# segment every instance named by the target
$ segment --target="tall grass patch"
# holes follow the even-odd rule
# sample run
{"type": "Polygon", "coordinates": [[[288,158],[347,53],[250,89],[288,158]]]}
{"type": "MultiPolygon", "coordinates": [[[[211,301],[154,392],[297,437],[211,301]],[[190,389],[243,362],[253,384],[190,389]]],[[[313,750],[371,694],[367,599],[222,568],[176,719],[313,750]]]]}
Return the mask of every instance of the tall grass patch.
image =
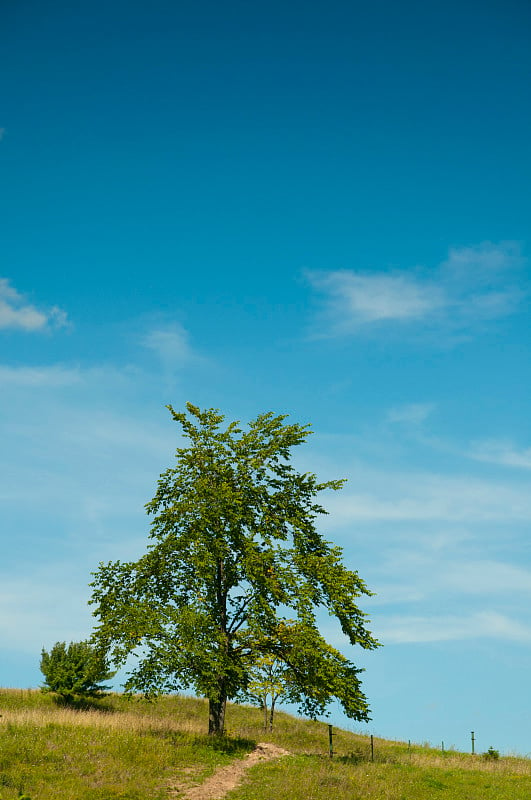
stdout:
{"type": "Polygon", "coordinates": [[[227,795],[227,800],[330,800],[332,796],[336,800],[426,800],[433,797],[449,800],[528,800],[531,795],[531,776],[527,775],[481,769],[442,768],[417,764],[365,762],[356,764],[314,756],[294,756],[274,762],[258,765],[249,771],[244,784],[227,795]]]}
{"type": "Polygon", "coordinates": [[[204,721],[197,718],[197,700],[191,704],[196,710],[196,719],[189,719],[190,708],[172,698],[166,703],[127,702],[120,698],[109,699],[103,709],[78,710],[42,701],[38,693],[1,692],[0,701],[0,800],[14,800],[23,792],[34,800],[86,800],[161,800],[168,797],[167,787],[172,784],[200,783],[217,768],[252,749],[254,742],[233,738],[217,742],[198,734],[198,728],[205,729],[204,721]]]}

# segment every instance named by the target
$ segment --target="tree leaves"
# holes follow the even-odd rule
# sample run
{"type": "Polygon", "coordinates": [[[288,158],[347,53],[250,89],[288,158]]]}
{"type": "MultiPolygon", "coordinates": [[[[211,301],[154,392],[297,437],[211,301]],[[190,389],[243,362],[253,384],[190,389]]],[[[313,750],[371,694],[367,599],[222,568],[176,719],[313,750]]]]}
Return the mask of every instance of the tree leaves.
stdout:
{"type": "Polygon", "coordinates": [[[105,660],[88,641],[72,642],[67,646],[65,642],[57,642],[49,653],[43,648],[41,655],[40,669],[46,679],[41,691],[55,693],[66,699],[76,697],[83,698],[100,696],[108,687],[101,685],[101,681],[109,680],[116,673],[109,671],[105,660]]]}
{"type": "Polygon", "coordinates": [[[94,581],[92,601],[99,622],[93,641],[120,666],[134,653],[139,663],[130,671],[126,688],[150,693],[189,687],[221,703],[246,691],[254,661],[269,654],[283,661],[290,674],[290,696],[309,715],[321,714],[332,697],[339,699],[349,717],[368,719],[368,708],[358,680],[359,670],[321,637],[316,624],[316,612],[321,606],[337,617],[349,642],[370,649],[378,645],[365,627],[366,617],[356,604],[357,597],[370,593],[359,576],[342,565],[341,550],[325,540],[318,531],[316,521],[327,512],[315,499],[321,491],[341,489],[344,480],[321,482],[311,473],[298,473],[290,463],[291,448],[304,442],[310,433],[309,426],[285,423],[286,416],[260,415],[244,431],[236,421],[223,428],[224,418],[215,408],[203,411],[189,403],[185,414],[168,407],[189,443],[176,451],[176,464],[160,475],[155,496],[145,507],[152,520],[148,550],[137,562],[101,564],[94,581]]]}

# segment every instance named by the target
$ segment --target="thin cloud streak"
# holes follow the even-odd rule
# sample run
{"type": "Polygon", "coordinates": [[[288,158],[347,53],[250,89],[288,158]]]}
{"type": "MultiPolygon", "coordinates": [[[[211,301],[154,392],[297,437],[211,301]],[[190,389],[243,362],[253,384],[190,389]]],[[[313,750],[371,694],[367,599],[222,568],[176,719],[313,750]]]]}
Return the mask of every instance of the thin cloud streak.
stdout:
{"type": "Polygon", "coordinates": [[[473,445],[466,455],[475,460],[499,465],[527,469],[531,469],[531,448],[517,449],[512,443],[505,441],[488,440],[473,445]]]}
{"type": "Polygon", "coordinates": [[[508,563],[486,560],[468,562],[464,559],[453,564],[441,575],[443,587],[466,594],[472,594],[485,596],[497,594],[510,595],[531,593],[531,571],[508,563]]]}
{"type": "Polygon", "coordinates": [[[58,363],[45,366],[13,366],[0,364],[0,387],[6,390],[33,388],[56,390],[69,387],[90,387],[94,389],[100,387],[113,387],[130,385],[134,381],[140,382],[146,378],[138,368],[126,366],[121,368],[108,366],[82,367],[65,363],[58,363]]]}
{"type": "Polygon", "coordinates": [[[361,493],[349,493],[345,489],[342,495],[331,496],[327,501],[327,509],[333,516],[334,523],[346,524],[356,521],[435,521],[470,522],[531,520],[531,499],[528,488],[475,479],[465,476],[452,477],[427,474],[411,474],[406,481],[402,475],[386,475],[382,473],[380,477],[381,488],[375,486],[361,493]]]}
{"type": "Polygon", "coordinates": [[[43,388],[55,388],[75,385],[83,382],[83,375],[79,369],[66,367],[58,365],[45,367],[13,367],[4,365],[0,365],[0,387],[43,388]]]}
{"type": "Polygon", "coordinates": [[[373,625],[374,633],[383,644],[409,644],[485,638],[527,643],[531,642],[531,627],[500,613],[493,611],[483,611],[467,616],[461,615],[435,616],[394,616],[375,618],[373,625]]]}
{"type": "Polygon", "coordinates": [[[505,598],[509,597],[527,605],[531,591],[531,571],[509,563],[485,559],[471,559],[466,549],[455,549],[451,552],[425,555],[415,552],[399,552],[390,550],[383,554],[384,565],[376,571],[376,576],[371,587],[377,595],[373,602],[378,606],[396,606],[402,604],[422,603],[424,608],[429,599],[435,602],[437,597],[444,598],[445,606],[452,600],[468,598],[467,603],[474,598],[483,598],[483,602],[494,597],[505,598]],[[395,578],[400,574],[400,582],[395,578]]]}
{"type": "Polygon", "coordinates": [[[412,403],[390,409],[386,416],[387,422],[392,423],[419,425],[425,421],[430,415],[434,409],[434,405],[429,403],[412,403]]]}
{"type": "Polygon", "coordinates": [[[330,337],[361,333],[387,326],[420,326],[424,329],[462,335],[482,323],[517,312],[526,293],[520,284],[518,274],[525,263],[518,244],[513,242],[492,243],[486,242],[474,247],[451,249],[447,260],[431,271],[419,268],[405,271],[379,272],[366,272],[357,270],[307,271],[306,276],[311,285],[325,297],[317,337],[330,337]]]}

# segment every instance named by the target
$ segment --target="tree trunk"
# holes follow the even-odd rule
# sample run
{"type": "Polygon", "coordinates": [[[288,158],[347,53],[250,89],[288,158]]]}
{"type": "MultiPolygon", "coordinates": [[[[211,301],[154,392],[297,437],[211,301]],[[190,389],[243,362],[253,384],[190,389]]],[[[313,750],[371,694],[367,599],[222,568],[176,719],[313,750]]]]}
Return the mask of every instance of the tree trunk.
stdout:
{"type": "MultiPolygon", "coordinates": [[[[225,653],[227,653],[229,645],[227,634],[227,591],[225,585],[225,575],[224,560],[218,557],[217,564],[216,585],[217,607],[219,618],[219,631],[222,635],[225,653]]],[[[209,735],[223,735],[224,731],[224,721],[226,704],[227,700],[226,691],[223,678],[220,678],[218,685],[219,689],[219,694],[214,698],[209,697],[209,735]]]]}
{"type": "Polygon", "coordinates": [[[222,735],[224,732],[224,723],[226,703],[226,696],[219,699],[209,699],[209,735],[222,735]]]}
{"type": "Polygon", "coordinates": [[[264,731],[267,731],[268,723],[268,711],[267,698],[267,694],[264,694],[263,698],[262,698],[264,717],[264,731]]]}
{"type": "Polygon", "coordinates": [[[272,733],[273,729],[273,724],[275,705],[276,697],[272,696],[270,709],[269,724],[269,729],[272,733]]]}

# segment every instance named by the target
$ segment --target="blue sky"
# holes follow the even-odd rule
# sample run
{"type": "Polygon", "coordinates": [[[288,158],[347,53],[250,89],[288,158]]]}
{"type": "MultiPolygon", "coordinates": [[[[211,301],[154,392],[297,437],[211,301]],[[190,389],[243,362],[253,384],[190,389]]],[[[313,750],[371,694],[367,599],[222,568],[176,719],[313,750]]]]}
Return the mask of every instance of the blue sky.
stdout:
{"type": "Polygon", "coordinates": [[[384,736],[466,747],[474,729],[478,748],[531,753],[529,680],[531,627],[529,333],[531,215],[530,8],[525,2],[346,3],[141,2],[42,3],[20,0],[2,7],[1,142],[0,401],[2,558],[0,564],[0,686],[37,686],[40,647],[89,635],[88,582],[99,561],[134,558],[143,552],[149,523],[143,511],[161,471],[170,465],[179,439],[164,404],[213,406],[244,422],[269,409],[313,426],[315,436],[295,454],[296,464],[325,478],[348,477],[343,492],[322,498],[330,512],[322,531],[344,548],[345,560],[377,594],[363,604],[384,649],[350,654],[366,670],[364,683],[374,714],[367,731],[384,736]]]}

